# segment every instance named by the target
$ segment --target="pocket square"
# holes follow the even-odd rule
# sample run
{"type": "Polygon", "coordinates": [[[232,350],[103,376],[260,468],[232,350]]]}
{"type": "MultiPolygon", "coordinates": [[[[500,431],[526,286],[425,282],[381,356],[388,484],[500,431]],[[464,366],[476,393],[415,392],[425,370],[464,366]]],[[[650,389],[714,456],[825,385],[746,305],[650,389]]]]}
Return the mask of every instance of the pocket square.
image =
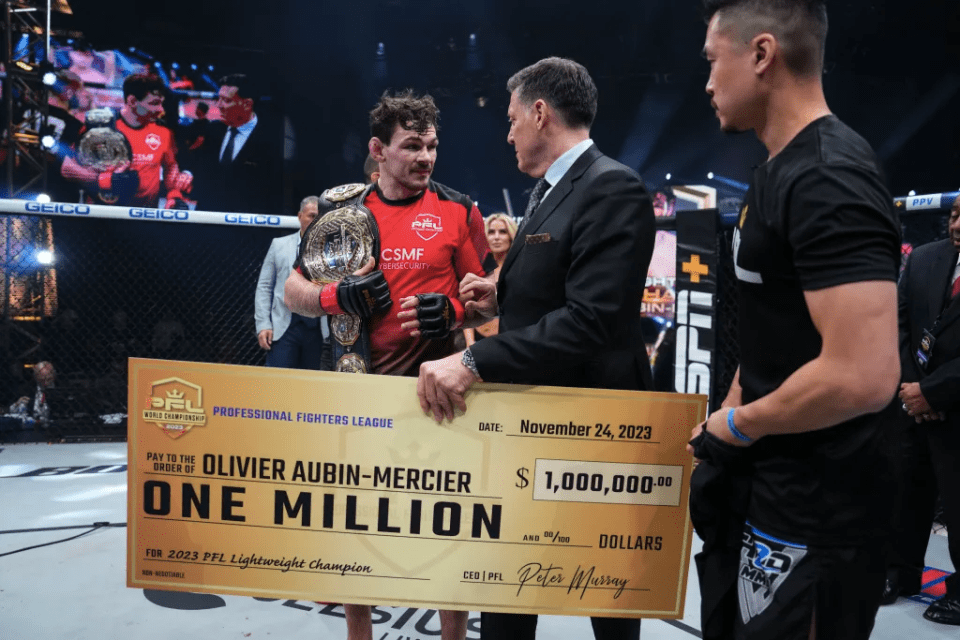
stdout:
{"type": "Polygon", "coordinates": [[[552,239],[549,233],[540,234],[528,235],[525,238],[525,244],[529,245],[536,244],[540,244],[548,242],[552,239]]]}

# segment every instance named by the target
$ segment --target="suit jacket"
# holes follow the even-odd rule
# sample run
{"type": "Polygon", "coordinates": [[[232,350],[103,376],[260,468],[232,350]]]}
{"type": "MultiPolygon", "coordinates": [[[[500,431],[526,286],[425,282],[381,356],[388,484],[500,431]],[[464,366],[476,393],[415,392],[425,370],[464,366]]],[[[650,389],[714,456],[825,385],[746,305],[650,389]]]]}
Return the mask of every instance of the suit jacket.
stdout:
{"type": "Polygon", "coordinates": [[[208,135],[192,168],[195,175],[193,192],[189,195],[197,200],[197,210],[261,213],[278,215],[281,211],[283,203],[282,169],[284,160],[282,130],[276,122],[258,113],[258,123],[231,163],[220,164],[220,150],[229,129],[222,121],[211,122],[208,135]]]}
{"type": "MultiPolygon", "coordinates": [[[[273,341],[279,340],[291,323],[292,316],[291,312],[284,303],[284,286],[287,278],[297,257],[299,246],[299,232],[277,238],[272,241],[260,271],[255,296],[255,320],[257,333],[265,329],[273,329],[273,341]]],[[[325,319],[321,318],[320,322],[323,332],[327,332],[325,319]]]]}
{"type": "Polygon", "coordinates": [[[470,348],[484,381],[620,389],[653,389],[648,357],[640,327],[640,303],[655,240],[655,222],[651,200],[638,174],[605,156],[593,145],[582,154],[542,202],[535,215],[516,238],[502,265],[498,285],[500,334],[480,341],[470,348]]]}
{"type": "Polygon", "coordinates": [[[957,251],[949,239],[917,247],[909,257],[898,284],[899,323],[902,376],[905,382],[919,382],[921,391],[933,410],[949,412],[948,419],[960,421],[960,296],[948,301],[948,290],[957,261],[957,251]],[[921,370],[915,357],[925,329],[932,332],[936,340],[926,371],[921,370]]]}

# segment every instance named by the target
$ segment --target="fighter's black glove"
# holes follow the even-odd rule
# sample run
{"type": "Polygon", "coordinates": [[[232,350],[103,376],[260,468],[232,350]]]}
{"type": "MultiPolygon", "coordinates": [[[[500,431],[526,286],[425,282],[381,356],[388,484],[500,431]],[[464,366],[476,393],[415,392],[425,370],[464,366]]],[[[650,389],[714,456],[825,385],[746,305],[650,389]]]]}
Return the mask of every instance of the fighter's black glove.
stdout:
{"type": "Polygon", "coordinates": [[[437,293],[418,294],[417,318],[420,325],[419,330],[423,337],[433,339],[440,339],[448,337],[451,331],[462,324],[464,316],[464,307],[459,301],[452,299],[445,295],[437,293]]]}
{"type": "Polygon", "coordinates": [[[189,210],[190,208],[189,203],[185,199],[178,197],[172,197],[168,196],[166,203],[166,208],[173,210],[189,210]]]}
{"type": "Polygon", "coordinates": [[[362,276],[349,275],[343,278],[340,282],[327,284],[320,291],[320,305],[324,312],[331,315],[352,314],[368,320],[373,314],[384,311],[390,308],[392,304],[389,288],[382,271],[378,270],[362,276]]]}
{"type": "Polygon", "coordinates": [[[139,187],[139,176],[137,172],[132,170],[117,172],[104,172],[100,174],[98,181],[101,193],[105,194],[109,194],[116,198],[121,202],[126,202],[135,195],[139,187]]]}

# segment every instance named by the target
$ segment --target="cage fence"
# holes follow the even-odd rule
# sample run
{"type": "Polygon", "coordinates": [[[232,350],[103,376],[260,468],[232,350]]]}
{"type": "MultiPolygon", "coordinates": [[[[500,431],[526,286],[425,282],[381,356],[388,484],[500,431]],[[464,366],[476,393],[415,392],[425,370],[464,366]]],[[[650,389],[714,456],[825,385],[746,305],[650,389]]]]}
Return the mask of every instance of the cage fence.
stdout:
{"type": "MultiPolygon", "coordinates": [[[[291,230],[265,225],[183,224],[85,217],[0,215],[0,245],[4,250],[3,277],[3,317],[0,326],[0,354],[5,365],[0,376],[0,408],[6,410],[33,383],[32,366],[39,361],[50,361],[56,370],[56,406],[50,406],[55,415],[42,427],[45,440],[77,436],[126,436],[127,358],[136,357],[252,365],[263,364],[264,354],[255,340],[254,295],[260,268],[272,239],[291,230]]],[[[2,423],[5,431],[23,427],[8,416],[2,423]]]]}

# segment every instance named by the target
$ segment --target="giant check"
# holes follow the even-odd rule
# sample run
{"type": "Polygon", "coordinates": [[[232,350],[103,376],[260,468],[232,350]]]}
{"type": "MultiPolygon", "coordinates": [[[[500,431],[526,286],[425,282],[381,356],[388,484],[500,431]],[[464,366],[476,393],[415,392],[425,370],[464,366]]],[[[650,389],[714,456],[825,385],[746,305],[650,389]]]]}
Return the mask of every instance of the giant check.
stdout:
{"type": "Polygon", "coordinates": [[[480,384],[467,393],[467,413],[440,426],[420,411],[413,379],[134,359],[129,368],[129,476],[127,585],[133,587],[342,602],[508,612],[672,618],[682,617],[691,533],[687,504],[692,461],[685,448],[692,427],[705,418],[705,396],[480,384]]]}

